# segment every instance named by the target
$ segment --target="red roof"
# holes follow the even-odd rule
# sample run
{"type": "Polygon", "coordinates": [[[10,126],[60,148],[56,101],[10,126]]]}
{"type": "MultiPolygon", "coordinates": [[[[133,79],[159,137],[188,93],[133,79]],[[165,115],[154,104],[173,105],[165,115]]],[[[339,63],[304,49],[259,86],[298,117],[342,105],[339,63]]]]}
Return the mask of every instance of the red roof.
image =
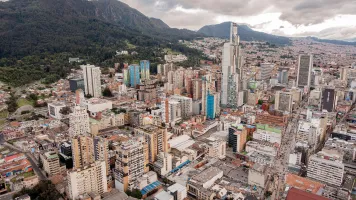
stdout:
{"type": "Polygon", "coordinates": [[[288,192],[286,200],[328,200],[328,198],[311,193],[300,190],[295,188],[291,188],[288,192]]]}

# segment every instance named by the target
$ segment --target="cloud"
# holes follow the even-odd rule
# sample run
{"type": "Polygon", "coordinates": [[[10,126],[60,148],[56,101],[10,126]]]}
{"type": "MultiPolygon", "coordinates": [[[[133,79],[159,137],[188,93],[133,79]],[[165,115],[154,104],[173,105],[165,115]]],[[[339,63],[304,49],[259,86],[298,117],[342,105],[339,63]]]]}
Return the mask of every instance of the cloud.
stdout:
{"type": "MultiPolygon", "coordinates": [[[[257,28],[258,30],[271,33],[276,31],[285,35],[299,35],[305,33],[318,33],[329,28],[340,27],[348,27],[356,25],[356,13],[356,0],[262,0],[222,0],[218,1],[214,0],[120,0],[137,9],[148,16],[163,19],[170,27],[185,28],[196,30],[205,25],[219,23],[225,21],[234,21],[240,23],[247,23],[257,28]],[[347,18],[349,15],[355,18],[347,18]],[[284,27],[282,31],[280,27],[284,27]]],[[[320,34],[328,37],[332,35],[338,37],[344,35],[349,37],[349,34],[336,34],[320,34]]]]}

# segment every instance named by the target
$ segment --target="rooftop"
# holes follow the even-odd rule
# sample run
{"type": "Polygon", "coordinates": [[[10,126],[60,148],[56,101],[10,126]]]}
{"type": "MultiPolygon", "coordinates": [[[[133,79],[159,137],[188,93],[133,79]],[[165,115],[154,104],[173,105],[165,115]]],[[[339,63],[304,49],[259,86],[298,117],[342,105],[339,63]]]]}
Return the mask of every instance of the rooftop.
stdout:
{"type": "Polygon", "coordinates": [[[287,200],[328,200],[328,198],[314,194],[304,191],[295,188],[291,188],[288,192],[286,199],[287,200]]]}
{"type": "Polygon", "coordinates": [[[316,181],[311,180],[307,178],[301,177],[297,175],[289,173],[286,176],[286,184],[290,187],[296,188],[300,190],[306,191],[311,193],[320,195],[325,185],[316,181]]]}
{"type": "Polygon", "coordinates": [[[210,180],[223,171],[216,167],[211,167],[207,169],[196,175],[192,177],[192,179],[200,183],[204,183],[210,180]]]}

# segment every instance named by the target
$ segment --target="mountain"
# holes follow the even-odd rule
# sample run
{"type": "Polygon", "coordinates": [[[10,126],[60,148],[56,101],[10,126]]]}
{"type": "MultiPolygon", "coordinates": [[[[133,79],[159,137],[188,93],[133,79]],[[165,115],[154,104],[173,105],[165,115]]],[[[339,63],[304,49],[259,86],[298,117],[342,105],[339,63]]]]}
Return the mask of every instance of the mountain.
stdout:
{"type": "Polygon", "coordinates": [[[326,39],[322,39],[315,37],[307,37],[308,39],[312,39],[314,41],[327,43],[339,45],[356,45],[356,41],[350,41],[338,40],[326,39]]]}
{"type": "Polygon", "coordinates": [[[98,51],[103,48],[122,48],[128,42],[136,46],[152,46],[176,41],[179,39],[191,39],[200,35],[192,31],[175,29],[171,28],[161,20],[147,17],[138,11],[123,3],[117,0],[94,0],[90,1],[86,0],[11,0],[6,2],[0,2],[0,57],[21,57],[33,54],[67,52],[78,52],[86,55],[98,51]]]}
{"type": "MultiPolygon", "coordinates": [[[[265,41],[273,44],[280,45],[287,45],[291,43],[291,41],[288,37],[278,36],[273,35],[261,32],[255,31],[250,28],[246,25],[238,25],[238,33],[240,37],[241,40],[246,41],[265,41]]],[[[231,22],[224,22],[224,23],[213,25],[208,25],[203,27],[196,32],[204,34],[207,36],[217,37],[224,38],[229,38],[230,28],[231,22]]]]}

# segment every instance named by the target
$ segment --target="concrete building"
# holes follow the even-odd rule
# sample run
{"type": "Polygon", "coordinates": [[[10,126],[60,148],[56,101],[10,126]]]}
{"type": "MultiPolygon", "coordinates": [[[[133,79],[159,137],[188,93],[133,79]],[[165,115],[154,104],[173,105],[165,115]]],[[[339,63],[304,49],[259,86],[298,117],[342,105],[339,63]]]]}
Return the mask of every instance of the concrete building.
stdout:
{"type": "Polygon", "coordinates": [[[267,80],[271,79],[273,68],[274,70],[274,64],[270,63],[261,63],[260,68],[261,76],[261,80],[267,81],[267,80]]]}
{"type": "Polygon", "coordinates": [[[90,117],[94,118],[99,117],[100,117],[100,113],[106,110],[111,110],[112,108],[112,101],[106,100],[107,99],[94,98],[90,98],[92,99],[88,99],[85,103],[85,105],[88,111],[89,111],[90,117]]]}
{"type": "Polygon", "coordinates": [[[121,191],[131,190],[135,187],[136,181],[138,181],[140,177],[142,177],[144,173],[148,172],[149,169],[147,164],[149,163],[148,158],[148,144],[146,144],[144,137],[136,137],[122,143],[116,151],[116,160],[114,173],[115,181],[115,188],[121,191]]]}
{"type": "Polygon", "coordinates": [[[161,102],[162,108],[162,120],[163,122],[168,124],[170,123],[174,123],[181,120],[182,118],[182,116],[181,111],[182,111],[181,107],[181,103],[177,101],[173,100],[165,99],[165,100],[161,102]]]}
{"type": "Polygon", "coordinates": [[[187,190],[185,186],[178,184],[180,183],[176,183],[172,185],[167,188],[167,190],[174,198],[174,200],[184,200],[187,196],[187,190]]]}
{"type": "Polygon", "coordinates": [[[187,97],[183,96],[175,95],[173,95],[169,97],[171,100],[180,102],[181,106],[181,114],[182,118],[187,119],[191,117],[192,115],[192,98],[187,97]]]}
{"type": "Polygon", "coordinates": [[[145,140],[148,143],[149,160],[150,163],[154,163],[157,159],[157,155],[161,152],[168,152],[168,143],[167,132],[166,128],[160,127],[161,126],[150,125],[146,125],[134,129],[135,134],[144,136],[145,140]]]}
{"type": "Polygon", "coordinates": [[[275,110],[283,111],[287,112],[291,112],[292,110],[292,93],[288,92],[277,91],[275,95],[275,110]]]}
{"type": "Polygon", "coordinates": [[[272,143],[266,142],[268,141],[262,141],[256,140],[254,141],[248,141],[246,144],[246,150],[245,150],[247,153],[255,151],[257,152],[266,154],[272,156],[276,156],[277,154],[277,147],[272,143]]]}
{"type": "Polygon", "coordinates": [[[56,119],[62,119],[63,115],[60,112],[61,109],[67,106],[64,103],[60,102],[53,102],[48,104],[48,108],[49,116],[56,119]]]}
{"type": "Polygon", "coordinates": [[[102,194],[108,191],[107,181],[107,177],[105,163],[104,161],[98,161],[90,165],[84,166],[84,167],[72,170],[67,172],[68,185],[69,197],[72,199],[77,199],[81,195],[88,193],[95,192],[99,194],[102,194]]]}
{"type": "Polygon", "coordinates": [[[252,186],[255,186],[263,188],[265,187],[265,184],[267,180],[266,166],[256,163],[250,168],[249,167],[248,176],[248,184],[252,186]]]}
{"type": "Polygon", "coordinates": [[[307,173],[307,177],[319,181],[332,185],[336,186],[340,186],[342,184],[344,175],[343,153],[340,151],[333,149],[326,149],[324,148],[323,150],[313,155],[309,158],[307,173]]]}
{"type": "Polygon", "coordinates": [[[89,121],[89,117],[86,109],[79,106],[75,106],[72,113],[69,114],[69,134],[72,138],[73,137],[80,135],[85,135],[89,133],[90,133],[89,121]]]}
{"type": "Polygon", "coordinates": [[[270,124],[256,124],[256,130],[253,134],[253,139],[265,141],[267,141],[271,143],[276,143],[281,144],[282,132],[282,127],[269,125],[270,124]]]}
{"type": "Polygon", "coordinates": [[[199,100],[203,99],[202,98],[202,80],[200,79],[192,79],[192,97],[194,101],[199,100]]]}
{"type": "Polygon", "coordinates": [[[78,167],[78,169],[83,167],[89,165],[94,162],[95,159],[94,154],[94,149],[93,138],[92,138],[88,136],[79,136],[72,138],[72,152],[73,166],[76,170],[78,167]]]}
{"type": "Polygon", "coordinates": [[[212,199],[215,194],[213,194],[206,189],[208,189],[212,187],[216,180],[217,180],[223,177],[223,171],[219,169],[216,167],[209,167],[203,171],[198,174],[195,175],[188,180],[187,185],[187,193],[197,199],[212,199]]]}
{"type": "Polygon", "coordinates": [[[147,60],[141,60],[140,63],[140,68],[141,80],[149,80],[150,78],[150,62],[147,60]]]}
{"type": "Polygon", "coordinates": [[[280,70],[278,73],[278,82],[281,84],[288,84],[289,79],[288,78],[288,70],[286,69],[282,69],[284,70],[280,70]]]}
{"type": "Polygon", "coordinates": [[[321,104],[322,109],[327,110],[329,112],[333,112],[335,107],[335,104],[337,101],[336,93],[334,88],[324,88],[322,92],[322,106],[321,104]]]}
{"type": "Polygon", "coordinates": [[[240,54],[239,38],[238,33],[238,29],[237,24],[233,23],[231,23],[230,34],[230,41],[224,44],[223,50],[222,61],[222,81],[221,88],[221,105],[224,106],[228,105],[229,91],[228,91],[230,86],[229,83],[230,76],[234,74],[240,74],[241,76],[240,70],[241,72],[242,57],[240,54]]]}
{"type": "Polygon", "coordinates": [[[47,152],[43,154],[40,154],[42,163],[43,164],[43,168],[47,175],[50,176],[56,175],[61,173],[61,169],[58,155],[56,152],[52,151],[51,152],[47,152]]]}
{"type": "Polygon", "coordinates": [[[107,139],[105,138],[99,137],[95,137],[93,138],[94,152],[94,160],[97,161],[105,161],[106,165],[106,174],[110,175],[109,174],[110,167],[109,150],[109,143],[107,139]]]}
{"type": "Polygon", "coordinates": [[[86,95],[90,95],[93,97],[100,97],[102,96],[101,87],[101,80],[100,75],[101,77],[101,72],[100,67],[96,67],[93,65],[81,65],[81,67],[83,70],[84,83],[85,93],[86,95]]]}
{"type": "Polygon", "coordinates": [[[214,138],[215,137],[211,137],[207,139],[209,141],[207,142],[208,148],[208,155],[211,157],[215,158],[224,159],[226,155],[226,141],[214,138]]]}
{"type": "Polygon", "coordinates": [[[154,168],[156,168],[156,170],[161,176],[165,176],[167,174],[173,169],[172,166],[172,155],[166,152],[160,152],[158,155],[157,160],[154,164],[154,168]]]}
{"type": "Polygon", "coordinates": [[[311,75],[313,64],[313,56],[312,54],[306,55],[308,54],[301,54],[303,55],[299,55],[298,65],[297,76],[297,86],[300,87],[304,88],[305,86],[310,87],[311,83],[311,75]]]}
{"type": "Polygon", "coordinates": [[[229,133],[228,144],[233,147],[233,152],[238,152],[240,153],[244,151],[247,140],[247,131],[245,127],[241,124],[234,124],[230,126],[228,131],[229,133]]]}

